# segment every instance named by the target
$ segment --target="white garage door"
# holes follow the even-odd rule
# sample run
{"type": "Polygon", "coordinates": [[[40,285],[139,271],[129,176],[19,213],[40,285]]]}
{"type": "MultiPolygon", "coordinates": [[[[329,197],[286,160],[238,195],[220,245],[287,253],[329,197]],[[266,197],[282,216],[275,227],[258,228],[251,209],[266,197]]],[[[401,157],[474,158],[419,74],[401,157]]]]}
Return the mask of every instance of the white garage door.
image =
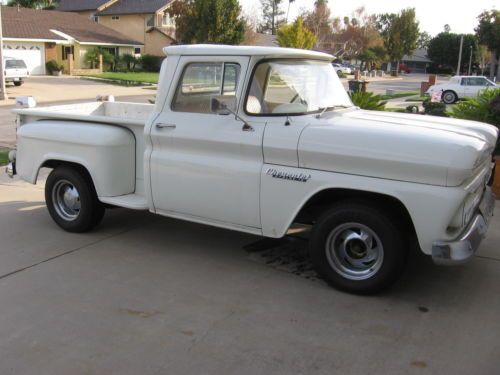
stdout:
{"type": "Polygon", "coordinates": [[[44,43],[26,43],[4,42],[4,57],[9,58],[16,58],[24,60],[29,70],[31,75],[41,75],[45,74],[44,43]]]}

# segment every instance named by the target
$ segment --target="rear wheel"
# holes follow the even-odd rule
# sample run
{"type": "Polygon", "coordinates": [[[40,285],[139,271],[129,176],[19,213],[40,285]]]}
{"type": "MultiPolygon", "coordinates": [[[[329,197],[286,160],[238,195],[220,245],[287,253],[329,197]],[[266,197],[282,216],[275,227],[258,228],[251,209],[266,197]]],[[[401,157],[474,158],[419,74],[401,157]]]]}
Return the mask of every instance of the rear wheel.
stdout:
{"type": "Polygon", "coordinates": [[[333,287],[356,294],[372,294],[380,291],[392,284],[400,274],[404,267],[407,249],[402,233],[393,219],[380,210],[362,202],[344,202],[331,207],[321,216],[313,227],[310,240],[310,253],[314,267],[321,276],[333,287]]]}
{"type": "Polygon", "coordinates": [[[45,197],[48,210],[53,220],[63,229],[70,232],[85,232],[90,230],[100,223],[104,215],[105,210],[103,205],[99,202],[92,181],[81,169],[63,166],[55,169],[51,172],[46,182],[45,189],[45,197]]]}
{"type": "Polygon", "coordinates": [[[442,96],[442,99],[445,104],[451,104],[455,103],[458,99],[457,94],[452,91],[445,91],[442,96]]]}
{"type": "Polygon", "coordinates": [[[14,81],[14,85],[16,86],[20,86],[25,82],[21,81],[14,81]]]}

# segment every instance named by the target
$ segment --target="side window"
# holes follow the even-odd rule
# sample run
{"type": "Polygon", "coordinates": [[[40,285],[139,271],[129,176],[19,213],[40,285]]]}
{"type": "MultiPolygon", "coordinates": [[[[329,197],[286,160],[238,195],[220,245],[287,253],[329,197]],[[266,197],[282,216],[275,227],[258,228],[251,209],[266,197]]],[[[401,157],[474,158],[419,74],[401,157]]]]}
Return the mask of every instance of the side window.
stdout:
{"type": "Polygon", "coordinates": [[[238,86],[240,66],[234,63],[193,63],[186,66],[177,88],[176,92],[172,105],[172,110],[180,112],[203,113],[211,113],[211,102],[212,98],[216,98],[226,101],[236,98],[236,90],[238,86]]]}

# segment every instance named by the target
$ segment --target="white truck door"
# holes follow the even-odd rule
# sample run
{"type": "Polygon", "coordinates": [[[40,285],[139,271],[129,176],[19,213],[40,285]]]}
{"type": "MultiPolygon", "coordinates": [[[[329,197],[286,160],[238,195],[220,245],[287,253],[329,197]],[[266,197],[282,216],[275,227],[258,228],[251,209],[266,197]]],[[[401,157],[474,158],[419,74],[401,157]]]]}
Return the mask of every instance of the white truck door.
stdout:
{"type": "Polygon", "coordinates": [[[226,226],[240,226],[252,228],[261,228],[260,217],[260,176],[263,163],[262,145],[265,123],[252,124],[253,131],[242,130],[244,123],[231,114],[227,115],[216,114],[211,111],[211,98],[217,98],[236,111],[243,99],[245,79],[250,57],[212,56],[190,56],[180,58],[174,77],[175,86],[168,95],[162,112],[157,118],[151,129],[153,148],[150,161],[152,195],[156,212],[164,215],[184,218],[226,226]]]}

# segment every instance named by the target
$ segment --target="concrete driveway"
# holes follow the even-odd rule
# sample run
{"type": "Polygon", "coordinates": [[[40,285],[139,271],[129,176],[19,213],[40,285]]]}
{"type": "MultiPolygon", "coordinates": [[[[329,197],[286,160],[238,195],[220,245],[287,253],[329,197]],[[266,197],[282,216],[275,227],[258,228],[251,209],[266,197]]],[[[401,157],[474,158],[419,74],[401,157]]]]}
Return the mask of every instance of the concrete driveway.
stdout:
{"type": "Polygon", "coordinates": [[[150,86],[142,87],[128,87],[116,85],[112,85],[99,82],[66,76],[59,77],[45,76],[32,76],[22,86],[18,87],[11,85],[7,87],[8,100],[4,102],[0,102],[0,147],[11,147],[15,146],[15,115],[11,114],[11,109],[14,108],[16,96],[33,96],[40,106],[94,101],[97,95],[114,95],[116,100],[140,102],[148,103],[148,99],[153,99],[156,94],[156,89],[150,86]]]}
{"type": "Polygon", "coordinates": [[[299,239],[263,244],[257,237],[164,218],[147,213],[119,209],[109,210],[102,224],[95,232],[79,235],[62,232],[50,219],[43,203],[43,184],[35,187],[1,175],[0,181],[0,374],[250,374],[476,374],[497,374],[500,363],[500,258],[498,251],[500,221],[497,217],[478,256],[465,267],[440,269],[424,257],[413,253],[406,275],[393,289],[377,297],[358,297],[330,289],[310,271],[302,255],[306,243],[299,239]]]}

